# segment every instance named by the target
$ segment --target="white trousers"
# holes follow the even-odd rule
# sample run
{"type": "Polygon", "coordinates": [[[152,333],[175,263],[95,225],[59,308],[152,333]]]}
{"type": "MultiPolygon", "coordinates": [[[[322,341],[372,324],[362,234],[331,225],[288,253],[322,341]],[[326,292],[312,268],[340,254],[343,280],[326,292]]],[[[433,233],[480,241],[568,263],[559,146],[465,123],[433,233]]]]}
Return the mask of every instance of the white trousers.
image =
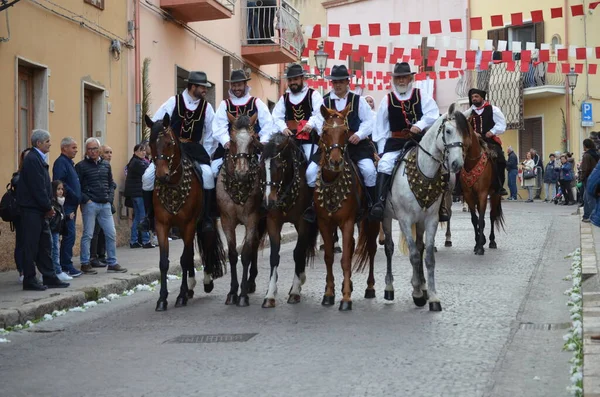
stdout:
{"type": "Polygon", "coordinates": [[[209,190],[214,189],[215,187],[215,182],[213,174],[213,172],[210,165],[204,164],[200,164],[200,167],[202,171],[203,188],[209,190]]]}
{"type": "MultiPolygon", "coordinates": [[[[357,166],[359,169],[363,178],[366,187],[372,187],[376,185],[377,171],[375,167],[374,163],[372,159],[363,159],[357,162],[357,166]]],[[[311,162],[308,167],[306,173],[306,178],[308,186],[315,187],[319,166],[315,162],[311,162]]]]}
{"type": "Polygon", "coordinates": [[[211,166],[210,166],[213,178],[217,178],[219,171],[223,163],[223,158],[219,158],[219,159],[214,160],[211,162],[211,166]]]}
{"type": "Polygon", "coordinates": [[[394,167],[395,166],[395,162],[401,152],[402,151],[394,151],[392,152],[384,153],[380,159],[378,163],[378,167],[377,171],[384,174],[391,175],[394,167]]]}
{"type": "Polygon", "coordinates": [[[318,145],[316,144],[302,144],[302,150],[304,153],[306,159],[309,163],[312,156],[316,151],[318,149],[318,145]],[[312,152],[311,150],[312,147],[312,152]]]}

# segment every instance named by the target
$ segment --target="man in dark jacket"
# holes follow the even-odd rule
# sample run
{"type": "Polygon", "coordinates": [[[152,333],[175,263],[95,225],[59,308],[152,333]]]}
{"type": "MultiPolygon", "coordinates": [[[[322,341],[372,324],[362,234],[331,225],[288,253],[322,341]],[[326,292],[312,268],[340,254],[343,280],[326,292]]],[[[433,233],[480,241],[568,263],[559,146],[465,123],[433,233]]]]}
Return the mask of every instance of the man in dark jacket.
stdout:
{"type": "Polygon", "coordinates": [[[590,138],[583,140],[584,153],[582,157],[581,168],[581,178],[583,185],[584,192],[583,196],[584,206],[584,211],[582,219],[583,222],[590,222],[590,217],[595,207],[595,202],[591,196],[585,194],[585,191],[588,178],[596,166],[600,157],[595,144],[590,138]]]}
{"type": "Polygon", "coordinates": [[[506,167],[507,172],[508,176],[508,184],[510,192],[510,195],[508,199],[512,201],[517,200],[517,192],[518,192],[516,179],[518,174],[518,159],[511,145],[507,150],[508,155],[506,167]]]}
{"type": "Polygon", "coordinates": [[[33,131],[31,138],[32,149],[24,159],[17,191],[17,199],[20,206],[21,221],[27,228],[26,232],[21,236],[23,245],[23,290],[43,291],[48,288],[63,288],[68,287],[70,283],[64,283],[57,278],[52,262],[51,234],[48,220],[53,217],[55,212],[52,207],[52,187],[47,164],[45,158],[51,146],[49,132],[38,129],[33,131]],[[35,264],[44,279],[42,284],[36,277],[35,264]]]}
{"type": "Polygon", "coordinates": [[[65,202],[64,206],[65,216],[65,225],[66,233],[63,237],[60,246],[60,263],[63,271],[72,277],[79,277],[82,273],[73,266],[72,258],[76,235],[76,219],[77,209],[81,200],[81,186],[75,169],[73,160],[78,152],[78,146],[76,141],[71,137],[64,137],[61,142],[61,154],[55,161],[53,167],[53,180],[58,180],[62,181],[65,192],[65,202]]]}
{"type": "Polygon", "coordinates": [[[128,271],[117,263],[116,252],[116,232],[111,207],[114,197],[113,180],[112,171],[109,163],[104,161],[100,158],[100,141],[95,138],[88,138],[85,143],[86,151],[86,157],[75,166],[81,185],[82,196],[81,203],[83,222],[83,234],[81,240],[81,251],[80,255],[81,269],[85,274],[96,274],[90,263],[90,244],[93,236],[96,219],[105,233],[107,256],[107,272],[122,273],[128,271]]]}

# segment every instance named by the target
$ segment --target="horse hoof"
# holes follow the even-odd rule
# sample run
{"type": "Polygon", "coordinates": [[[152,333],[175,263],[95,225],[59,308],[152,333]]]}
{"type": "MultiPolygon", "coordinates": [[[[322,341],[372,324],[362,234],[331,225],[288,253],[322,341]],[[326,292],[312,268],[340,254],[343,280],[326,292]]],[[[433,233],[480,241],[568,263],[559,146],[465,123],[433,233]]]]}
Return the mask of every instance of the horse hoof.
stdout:
{"type": "Polygon", "coordinates": [[[475,255],[484,255],[484,253],[485,251],[483,247],[479,247],[474,251],[475,255]]]}
{"type": "Polygon", "coordinates": [[[287,303],[290,304],[296,304],[301,302],[301,296],[298,294],[293,294],[289,295],[287,303]]]}
{"type": "Polygon", "coordinates": [[[386,245],[385,244],[385,240],[378,240],[378,244],[382,246],[386,245]]]}
{"type": "Polygon", "coordinates": [[[236,293],[228,293],[227,296],[225,304],[228,305],[233,305],[237,304],[238,300],[238,297],[236,293]]]}
{"type": "Polygon", "coordinates": [[[452,247],[452,242],[450,241],[446,241],[445,243],[445,247],[452,247]]]}
{"type": "Polygon", "coordinates": [[[423,296],[424,299],[427,300],[428,300],[428,294],[427,290],[422,290],[423,296]]]}
{"type": "Polygon", "coordinates": [[[434,246],[434,252],[438,252],[437,247],[434,246]]]}
{"type": "Polygon", "coordinates": [[[491,241],[489,245],[489,248],[492,249],[497,249],[497,243],[495,241],[491,241]]]}
{"type": "Polygon", "coordinates": [[[351,311],[352,309],[352,301],[342,301],[340,302],[339,311],[351,311]]]}
{"type": "Polygon", "coordinates": [[[249,297],[247,296],[240,296],[238,300],[237,305],[239,307],[248,307],[249,305],[249,297]]]}
{"type": "Polygon", "coordinates": [[[214,288],[214,282],[211,280],[209,284],[204,284],[204,289],[205,293],[211,293],[214,288]]]}
{"type": "Polygon", "coordinates": [[[262,305],[262,308],[274,308],[276,307],[276,303],[275,299],[271,298],[269,299],[265,298],[262,305]]]}
{"type": "Polygon", "coordinates": [[[183,296],[178,296],[176,300],[175,307],[179,307],[186,306],[187,304],[187,297],[183,296]]]}
{"type": "Polygon", "coordinates": [[[429,310],[432,311],[437,312],[442,311],[441,303],[439,302],[430,302],[429,305],[429,310]]]}
{"type": "Polygon", "coordinates": [[[333,306],[335,302],[335,297],[334,295],[330,296],[325,295],[323,296],[322,305],[325,306],[333,306]]]}
{"type": "Polygon", "coordinates": [[[155,311],[166,311],[167,309],[167,301],[165,300],[158,300],[157,303],[155,311]]]}
{"type": "Polygon", "coordinates": [[[343,253],[342,252],[342,251],[341,247],[334,247],[334,253],[339,254],[343,253]]]}
{"type": "Polygon", "coordinates": [[[248,293],[254,293],[256,290],[256,283],[254,282],[249,282],[248,285],[248,293]]]}
{"type": "Polygon", "coordinates": [[[376,296],[375,289],[371,289],[367,288],[365,291],[365,295],[364,298],[367,299],[374,299],[376,296]]]}
{"type": "Polygon", "coordinates": [[[427,300],[424,295],[421,297],[414,297],[413,295],[413,300],[416,306],[421,307],[423,307],[427,302],[427,300]]]}
{"type": "Polygon", "coordinates": [[[393,301],[394,299],[394,293],[393,289],[392,291],[385,290],[384,293],[384,299],[389,301],[393,301]]]}
{"type": "Polygon", "coordinates": [[[192,299],[194,295],[194,290],[188,290],[188,291],[187,295],[189,299],[192,299]]]}

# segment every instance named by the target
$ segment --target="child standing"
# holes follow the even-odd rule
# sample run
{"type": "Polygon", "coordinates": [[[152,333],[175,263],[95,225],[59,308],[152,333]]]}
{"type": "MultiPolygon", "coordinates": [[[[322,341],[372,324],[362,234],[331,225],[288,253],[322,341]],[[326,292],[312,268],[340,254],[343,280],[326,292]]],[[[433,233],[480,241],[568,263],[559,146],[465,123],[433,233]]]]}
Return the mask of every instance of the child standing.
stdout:
{"type": "Polygon", "coordinates": [[[65,215],[63,206],[65,201],[63,183],[59,180],[52,181],[53,195],[52,205],[56,215],[50,220],[50,227],[52,235],[52,259],[57,278],[62,281],[72,280],[72,277],[62,271],[60,263],[60,253],[59,236],[64,234],[66,232],[65,227],[65,215]]]}

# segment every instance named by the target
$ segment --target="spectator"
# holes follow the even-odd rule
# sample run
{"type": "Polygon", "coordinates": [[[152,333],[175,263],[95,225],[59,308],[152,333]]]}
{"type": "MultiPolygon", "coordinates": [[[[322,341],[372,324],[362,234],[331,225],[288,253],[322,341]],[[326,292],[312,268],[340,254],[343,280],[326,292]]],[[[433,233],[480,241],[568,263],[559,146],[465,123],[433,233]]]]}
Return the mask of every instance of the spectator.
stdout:
{"type": "Polygon", "coordinates": [[[597,151],[600,151],[600,133],[596,131],[591,131],[590,134],[589,139],[591,139],[594,143],[597,151]]]}
{"type": "Polygon", "coordinates": [[[54,216],[54,210],[52,206],[52,188],[47,163],[44,158],[51,148],[50,135],[46,130],[36,129],[31,136],[32,149],[24,159],[17,191],[17,198],[20,208],[22,226],[27,225],[27,232],[21,235],[23,247],[23,272],[24,276],[23,285],[23,290],[41,291],[51,288],[64,288],[70,285],[58,279],[53,269],[51,253],[51,243],[52,239],[49,226],[48,219],[54,216]],[[43,278],[42,283],[37,279],[35,272],[36,265],[43,278]]]}
{"type": "Polygon", "coordinates": [[[561,164],[559,170],[559,175],[558,179],[563,195],[565,199],[564,205],[571,205],[576,204],[575,200],[573,197],[571,186],[573,179],[573,167],[570,161],[567,160],[567,154],[562,154],[560,157],[561,164]]]}
{"type": "MultiPolygon", "coordinates": [[[[15,233],[15,240],[14,259],[17,269],[19,273],[19,282],[22,283],[24,278],[23,273],[23,266],[22,268],[23,260],[23,241],[21,237],[23,233],[22,224],[20,216],[13,221],[15,233]]],[[[31,149],[27,148],[21,152],[19,160],[19,166],[17,172],[13,173],[11,180],[11,184],[12,188],[16,191],[19,181],[23,163],[24,158],[28,155],[31,149]]]]}
{"type": "Polygon", "coordinates": [[[567,160],[571,165],[573,178],[572,178],[570,186],[571,186],[571,196],[573,200],[573,204],[576,204],[579,198],[577,192],[576,180],[575,173],[577,169],[573,155],[573,153],[567,151],[566,156],[567,160]]]}
{"type": "Polygon", "coordinates": [[[589,195],[585,194],[586,184],[590,174],[596,166],[600,157],[599,153],[597,151],[594,142],[590,139],[585,139],[583,142],[584,152],[581,164],[581,181],[583,185],[583,194],[584,208],[582,220],[584,222],[590,222],[590,217],[595,205],[595,200],[589,195]]]}
{"type": "Polygon", "coordinates": [[[125,197],[131,199],[134,211],[134,216],[131,228],[130,243],[130,248],[154,248],[154,246],[150,241],[150,237],[148,231],[142,231],[141,236],[142,240],[141,245],[138,239],[138,226],[146,216],[146,214],[143,197],[142,181],[142,177],[148,166],[145,160],[146,151],[144,144],[137,144],[134,148],[134,153],[127,166],[127,174],[124,193],[125,197]]]}
{"type": "Polygon", "coordinates": [[[556,161],[556,157],[554,153],[549,155],[549,161],[545,169],[544,176],[545,198],[544,202],[551,202],[556,195],[557,191],[557,186],[558,176],[556,170],[559,166],[556,161]]]}
{"type": "Polygon", "coordinates": [[[535,182],[535,192],[534,199],[541,199],[541,189],[543,181],[544,167],[542,159],[534,148],[530,149],[534,163],[534,168],[536,173],[535,182]]]}
{"type": "Polygon", "coordinates": [[[111,167],[109,162],[102,160],[99,153],[100,143],[97,138],[88,138],[85,143],[86,151],[85,159],[79,162],[75,167],[81,183],[82,199],[83,234],[81,241],[81,252],[80,257],[82,272],[89,274],[97,274],[90,264],[90,244],[97,219],[105,235],[107,255],[107,272],[123,273],[128,271],[117,263],[116,252],[116,234],[111,204],[114,198],[114,184],[111,167]]]}
{"type": "Polygon", "coordinates": [[[595,207],[591,214],[590,219],[591,223],[595,226],[600,227],[600,161],[598,163],[587,179],[587,184],[585,194],[590,196],[595,202],[595,207]]]}
{"type": "Polygon", "coordinates": [[[79,179],[76,172],[73,160],[78,152],[78,146],[76,141],[71,137],[64,137],[61,142],[61,154],[56,160],[53,165],[53,180],[58,180],[62,181],[65,193],[65,202],[64,206],[65,218],[65,234],[60,245],[60,262],[62,270],[71,277],[79,277],[82,273],[73,266],[72,258],[76,236],[76,221],[77,209],[81,200],[81,188],[79,179]]]}
{"type": "MultiPolygon", "coordinates": [[[[522,186],[526,188],[528,192],[528,198],[527,202],[533,202],[533,196],[532,191],[535,185],[535,178],[526,179],[524,177],[522,181],[522,186]]],[[[528,170],[533,172],[535,169],[535,164],[533,160],[531,151],[526,153],[526,160],[522,162],[522,170],[524,171],[528,170]]]]}
{"type": "MultiPolygon", "coordinates": [[[[97,220],[96,221],[93,236],[90,247],[90,263],[92,267],[97,268],[106,267],[106,246],[104,233],[97,220]]],[[[109,163],[112,159],[113,149],[107,145],[102,145],[100,151],[100,157],[109,163]]],[[[113,204],[111,202],[111,211],[114,215],[116,211],[113,204]]],[[[113,184],[115,190],[117,185],[113,184]]]]}
{"type": "Polygon", "coordinates": [[[63,272],[60,262],[60,236],[65,234],[65,221],[66,217],[64,211],[64,204],[65,200],[63,183],[59,180],[54,180],[52,183],[52,189],[53,193],[52,206],[55,212],[54,216],[50,220],[50,229],[52,236],[52,261],[57,278],[62,281],[72,280],[74,278],[63,272]]]}
{"type": "Polygon", "coordinates": [[[517,185],[516,181],[518,173],[518,159],[516,154],[510,145],[507,150],[508,155],[507,162],[508,186],[509,186],[510,194],[508,200],[513,201],[517,200],[517,185]]]}

